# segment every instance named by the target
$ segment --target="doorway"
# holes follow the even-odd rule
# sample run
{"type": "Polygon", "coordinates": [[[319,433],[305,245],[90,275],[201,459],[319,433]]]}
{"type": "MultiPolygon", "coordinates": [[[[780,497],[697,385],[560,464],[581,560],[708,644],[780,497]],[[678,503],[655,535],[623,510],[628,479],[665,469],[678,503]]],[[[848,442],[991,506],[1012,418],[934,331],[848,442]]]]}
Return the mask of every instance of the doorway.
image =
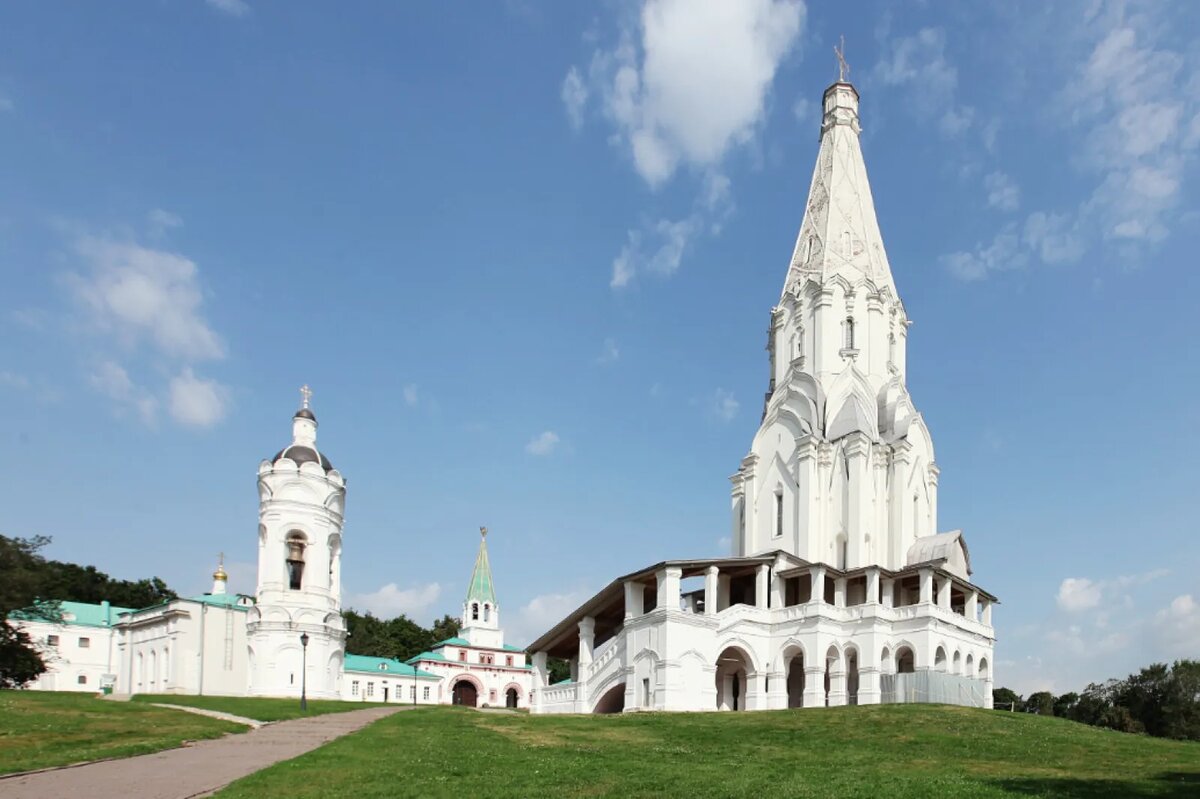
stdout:
{"type": "Polygon", "coordinates": [[[478,693],[475,686],[470,680],[462,679],[455,684],[452,691],[452,700],[453,704],[471,707],[477,706],[478,693]]]}

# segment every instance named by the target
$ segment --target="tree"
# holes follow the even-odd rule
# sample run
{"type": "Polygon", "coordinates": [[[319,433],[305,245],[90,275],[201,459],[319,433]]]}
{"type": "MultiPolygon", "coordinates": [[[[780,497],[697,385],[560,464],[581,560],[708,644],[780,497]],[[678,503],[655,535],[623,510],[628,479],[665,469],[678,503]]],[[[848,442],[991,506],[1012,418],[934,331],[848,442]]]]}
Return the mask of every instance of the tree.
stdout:
{"type": "Polygon", "coordinates": [[[1053,715],[1057,717],[1068,718],[1080,699],[1079,694],[1071,692],[1055,698],[1053,706],[1053,715]]]}
{"type": "Polygon", "coordinates": [[[460,629],[460,619],[445,614],[441,619],[435,620],[431,628],[431,632],[435,642],[446,640],[458,636],[460,629]]]}
{"type": "Polygon", "coordinates": [[[1163,699],[1164,735],[1171,738],[1200,741],[1200,661],[1192,660],[1183,660],[1174,662],[1171,670],[1170,681],[1163,699]]]}
{"type": "Polygon", "coordinates": [[[1025,701],[1025,712],[1046,716],[1053,716],[1055,698],[1049,691],[1041,691],[1033,694],[1025,701]]]}
{"type": "Polygon", "coordinates": [[[993,690],[993,705],[994,709],[1007,711],[1011,709],[1017,712],[1023,712],[1025,708],[1025,704],[1021,696],[1012,690],[1004,687],[993,690]]]}
{"type": "Polygon", "coordinates": [[[569,661],[559,658],[547,658],[548,683],[551,685],[561,682],[570,678],[570,666],[569,661]]]}
{"type": "Polygon", "coordinates": [[[44,558],[37,553],[50,541],[45,536],[25,539],[0,536],[0,610],[0,688],[18,688],[30,682],[46,670],[47,666],[38,647],[24,630],[12,622],[13,615],[18,613],[25,618],[57,622],[61,621],[61,612],[57,602],[46,600],[44,589],[44,558]]]}

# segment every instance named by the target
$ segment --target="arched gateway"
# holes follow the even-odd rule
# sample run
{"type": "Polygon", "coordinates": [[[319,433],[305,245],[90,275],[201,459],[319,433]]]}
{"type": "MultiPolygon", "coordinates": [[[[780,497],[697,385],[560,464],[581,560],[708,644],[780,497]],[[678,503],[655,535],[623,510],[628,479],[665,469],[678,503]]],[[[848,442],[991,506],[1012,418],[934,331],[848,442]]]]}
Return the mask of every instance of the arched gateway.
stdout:
{"type": "Polygon", "coordinates": [[[473,680],[467,677],[460,677],[454,683],[452,687],[452,703],[455,705],[461,705],[469,707],[476,707],[478,704],[478,689],[473,680]]]}

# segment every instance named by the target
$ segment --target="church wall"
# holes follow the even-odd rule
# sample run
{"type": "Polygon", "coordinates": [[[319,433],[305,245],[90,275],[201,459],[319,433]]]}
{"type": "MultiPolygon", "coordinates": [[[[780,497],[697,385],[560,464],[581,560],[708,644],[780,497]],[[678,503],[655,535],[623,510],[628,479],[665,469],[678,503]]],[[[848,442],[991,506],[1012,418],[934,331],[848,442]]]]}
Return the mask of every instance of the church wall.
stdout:
{"type": "Polygon", "coordinates": [[[117,675],[119,670],[117,635],[114,629],[87,625],[59,624],[37,621],[17,621],[18,625],[26,631],[34,642],[46,648],[43,655],[49,669],[26,687],[31,690],[58,691],[97,692],[101,689],[105,675],[117,675]],[[58,636],[58,647],[50,647],[47,642],[50,636],[58,636]],[[80,644],[81,639],[87,639],[86,647],[80,644]]]}

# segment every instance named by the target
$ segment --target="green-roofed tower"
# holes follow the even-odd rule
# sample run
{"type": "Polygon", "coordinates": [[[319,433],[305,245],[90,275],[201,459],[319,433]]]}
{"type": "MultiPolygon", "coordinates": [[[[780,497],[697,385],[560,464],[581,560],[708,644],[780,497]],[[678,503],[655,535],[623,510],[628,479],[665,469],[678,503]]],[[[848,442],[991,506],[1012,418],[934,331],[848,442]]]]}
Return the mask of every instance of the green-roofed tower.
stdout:
{"type": "Polygon", "coordinates": [[[480,527],[481,541],[464,602],[462,622],[462,635],[475,646],[502,646],[502,634],[499,623],[499,612],[488,555],[486,540],[488,532],[486,527],[480,527]]]}

